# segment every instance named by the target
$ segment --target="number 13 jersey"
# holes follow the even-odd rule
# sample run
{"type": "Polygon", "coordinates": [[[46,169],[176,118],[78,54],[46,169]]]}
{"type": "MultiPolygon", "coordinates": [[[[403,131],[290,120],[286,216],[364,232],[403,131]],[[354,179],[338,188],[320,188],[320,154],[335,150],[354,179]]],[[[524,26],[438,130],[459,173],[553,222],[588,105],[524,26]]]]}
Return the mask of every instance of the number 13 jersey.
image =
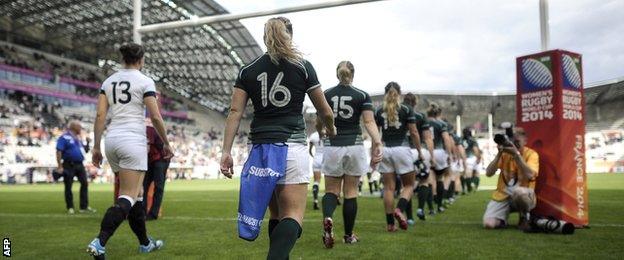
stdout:
{"type": "Polygon", "coordinates": [[[313,67],[308,61],[304,60],[299,64],[294,64],[284,60],[280,60],[279,64],[272,63],[268,54],[264,54],[249,64],[241,68],[234,87],[246,92],[254,107],[254,116],[250,126],[250,141],[255,144],[291,142],[306,143],[305,124],[303,116],[303,104],[306,94],[320,86],[316,73],[313,67]]]}
{"type": "Polygon", "coordinates": [[[111,121],[108,127],[107,138],[113,135],[136,134],[144,136],[146,132],[144,119],[145,117],[145,110],[144,97],[151,96],[155,96],[155,84],[153,80],[136,69],[121,69],[105,80],[100,89],[100,93],[106,95],[108,102],[111,121]]]}

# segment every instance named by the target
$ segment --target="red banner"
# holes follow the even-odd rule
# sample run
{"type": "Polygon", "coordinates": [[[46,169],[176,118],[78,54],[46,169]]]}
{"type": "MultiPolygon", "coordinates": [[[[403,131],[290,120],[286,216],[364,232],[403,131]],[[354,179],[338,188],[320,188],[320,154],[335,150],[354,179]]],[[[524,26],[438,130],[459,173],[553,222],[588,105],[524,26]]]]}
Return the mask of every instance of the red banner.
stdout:
{"type": "Polygon", "coordinates": [[[573,223],[577,226],[585,226],[589,224],[588,211],[588,195],[585,168],[585,124],[584,113],[585,107],[583,92],[582,67],[581,55],[563,50],[553,50],[517,58],[517,84],[516,107],[517,125],[524,128],[528,135],[528,146],[537,151],[540,156],[540,167],[536,185],[537,205],[532,214],[551,217],[573,223]]]}

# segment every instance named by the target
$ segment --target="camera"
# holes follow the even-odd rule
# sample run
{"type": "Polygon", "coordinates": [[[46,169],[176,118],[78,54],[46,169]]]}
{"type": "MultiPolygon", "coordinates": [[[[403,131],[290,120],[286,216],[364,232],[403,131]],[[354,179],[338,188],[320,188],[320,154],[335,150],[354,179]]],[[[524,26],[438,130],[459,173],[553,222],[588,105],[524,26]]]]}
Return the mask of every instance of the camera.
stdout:
{"type": "Polygon", "coordinates": [[[533,233],[537,232],[550,233],[564,234],[566,235],[573,234],[575,230],[575,226],[571,223],[566,222],[562,220],[558,220],[553,218],[533,217],[530,222],[531,229],[527,232],[531,232],[533,233]]]}
{"type": "Polygon", "coordinates": [[[512,124],[509,122],[503,122],[500,127],[505,129],[505,134],[495,134],[494,137],[494,142],[498,145],[500,145],[506,147],[510,147],[514,145],[513,142],[514,134],[512,124]]]}

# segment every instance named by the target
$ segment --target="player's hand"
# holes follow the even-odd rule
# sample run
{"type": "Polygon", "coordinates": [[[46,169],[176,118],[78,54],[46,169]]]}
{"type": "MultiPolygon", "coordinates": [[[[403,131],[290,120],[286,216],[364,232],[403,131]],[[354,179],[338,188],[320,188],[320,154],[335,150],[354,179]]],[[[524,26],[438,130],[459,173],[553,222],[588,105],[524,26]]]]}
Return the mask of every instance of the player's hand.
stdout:
{"type": "Polygon", "coordinates": [[[99,148],[93,148],[91,152],[92,152],[92,163],[96,168],[100,168],[102,163],[103,157],[99,148]]]}
{"type": "Polygon", "coordinates": [[[232,178],[233,172],[233,160],[231,154],[227,153],[223,153],[220,163],[220,171],[224,176],[228,178],[232,178]]]}
{"type": "Polygon", "coordinates": [[[336,132],[337,132],[336,128],[333,124],[330,128],[325,128],[325,136],[331,138],[335,136],[336,136],[336,132]]]}
{"type": "Polygon", "coordinates": [[[169,145],[167,144],[163,146],[163,148],[164,154],[163,159],[167,160],[171,159],[174,155],[172,147],[169,145]]]}
{"type": "Polygon", "coordinates": [[[57,169],[57,173],[59,174],[63,174],[64,170],[63,166],[58,166],[57,169]]]}
{"type": "Polygon", "coordinates": [[[370,167],[373,169],[375,169],[378,163],[381,162],[383,156],[382,145],[381,143],[376,143],[378,144],[373,143],[372,146],[371,150],[371,154],[370,167]]]}

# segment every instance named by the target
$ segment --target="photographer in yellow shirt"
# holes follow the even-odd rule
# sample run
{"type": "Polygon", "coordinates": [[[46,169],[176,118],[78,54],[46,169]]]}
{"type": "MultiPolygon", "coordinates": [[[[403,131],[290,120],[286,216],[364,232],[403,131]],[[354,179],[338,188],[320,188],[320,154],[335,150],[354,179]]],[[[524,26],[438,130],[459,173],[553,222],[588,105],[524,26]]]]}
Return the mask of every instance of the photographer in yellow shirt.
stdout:
{"type": "Polygon", "coordinates": [[[525,146],[527,142],[527,138],[524,129],[520,128],[515,128],[513,132],[513,138],[509,137],[497,140],[498,146],[498,153],[495,158],[488,166],[486,170],[486,176],[491,177],[500,169],[497,186],[487,207],[483,217],[483,224],[486,229],[502,228],[507,226],[507,220],[511,212],[520,212],[520,219],[519,228],[524,228],[528,226],[529,212],[536,206],[536,199],[534,190],[539,168],[539,155],[533,150],[525,146]]]}

